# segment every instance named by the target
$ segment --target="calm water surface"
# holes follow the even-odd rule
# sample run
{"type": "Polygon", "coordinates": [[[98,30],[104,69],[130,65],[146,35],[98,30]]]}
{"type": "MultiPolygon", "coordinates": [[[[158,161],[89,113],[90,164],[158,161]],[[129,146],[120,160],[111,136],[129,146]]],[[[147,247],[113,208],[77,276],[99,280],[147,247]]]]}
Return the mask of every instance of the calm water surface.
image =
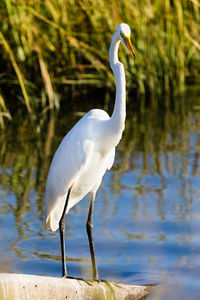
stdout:
{"type": "MultiPolygon", "coordinates": [[[[164,287],[148,299],[199,299],[200,291],[200,132],[200,98],[188,95],[187,99],[177,100],[179,104],[162,107],[153,102],[144,108],[144,104],[129,106],[125,132],[117,151],[114,166],[104,177],[95,202],[94,223],[94,234],[96,253],[100,277],[109,280],[118,280],[132,284],[162,283],[164,287]]],[[[0,137],[0,251],[0,271],[53,276],[60,276],[61,272],[59,234],[48,231],[44,228],[43,209],[43,196],[46,178],[50,162],[55,151],[62,138],[79,118],[83,111],[95,106],[90,100],[85,106],[81,103],[66,108],[58,116],[52,115],[48,121],[38,116],[37,126],[32,126],[27,118],[20,118],[8,125],[6,131],[0,137]]],[[[87,197],[72,209],[66,219],[66,243],[68,262],[68,271],[70,275],[91,278],[92,274],[89,249],[85,227],[90,200],[87,197]]],[[[107,109],[103,103],[97,106],[107,109]]]]}

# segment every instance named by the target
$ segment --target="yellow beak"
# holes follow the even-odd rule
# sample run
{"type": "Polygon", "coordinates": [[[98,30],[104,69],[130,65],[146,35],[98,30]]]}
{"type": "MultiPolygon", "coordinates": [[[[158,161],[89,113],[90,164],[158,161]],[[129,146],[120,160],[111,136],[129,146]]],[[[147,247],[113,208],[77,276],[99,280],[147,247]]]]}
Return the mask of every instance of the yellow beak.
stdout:
{"type": "Polygon", "coordinates": [[[130,37],[126,37],[128,36],[124,37],[124,39],[125,43],[131,54],[134,59],[136,59],[135,54],[133,47],[131,43],[130,37]]]}

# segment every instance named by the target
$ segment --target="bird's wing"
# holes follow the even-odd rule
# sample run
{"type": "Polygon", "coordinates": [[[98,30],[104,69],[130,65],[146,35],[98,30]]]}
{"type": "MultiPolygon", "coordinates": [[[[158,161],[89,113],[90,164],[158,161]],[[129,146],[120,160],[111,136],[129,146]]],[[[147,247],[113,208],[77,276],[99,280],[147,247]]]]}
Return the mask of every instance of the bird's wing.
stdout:
{"type": "Polygon", "coordinates": [[[114,148],[110,151],[108,161],[108,165],[107,169],[110,170],[112,167],[114,162],[115,156],[115,148],[114,148]]]}
{"type": "MultiPolygon", "coordinates": [[[[80,120],[65,137],[62,141],[55,154],[50,168],[47,180],[45,196],[45,200],[47,223],[49,223],[48,218],[50,214],[58,203],[64,208],[64,202],[66,198],[67,193],[70,187],[75,183],[77,176],[80,176],[82,170],[86,167],[89,160],[92,152],[94,148],[94,143],[91,139],[87,138],[86,130],[90,130],[86,126],[86,122],[80,122],[80,120]]],[[[51,225],[47,226],[52,228],[51,225]]],[[[61,210],[60,208],[62,215],[62,207],[61,210]]]]}

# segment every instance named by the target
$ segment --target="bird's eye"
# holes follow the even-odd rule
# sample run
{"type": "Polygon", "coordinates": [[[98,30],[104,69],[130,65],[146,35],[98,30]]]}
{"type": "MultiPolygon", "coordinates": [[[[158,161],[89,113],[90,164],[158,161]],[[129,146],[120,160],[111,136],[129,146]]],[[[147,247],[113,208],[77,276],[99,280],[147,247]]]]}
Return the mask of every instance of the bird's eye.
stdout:
{"type": "Polygon", "coordinates": [[[126,37],[124,33],[120,31],[120,33],[121,37],[125,40],[126,37]]]}

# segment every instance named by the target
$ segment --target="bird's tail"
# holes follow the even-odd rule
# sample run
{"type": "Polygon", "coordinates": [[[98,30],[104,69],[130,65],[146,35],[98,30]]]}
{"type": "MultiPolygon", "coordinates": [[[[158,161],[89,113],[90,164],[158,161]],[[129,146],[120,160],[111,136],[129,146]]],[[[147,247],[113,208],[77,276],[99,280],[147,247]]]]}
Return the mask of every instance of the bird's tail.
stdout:
{"type": "Polygon", "coordinates": [[[52,229],[50,230],[55,231],[57,230],[59,226],[58,224],[58,220],[56,220],[51,214],[47,216],[46,221],[46,228],[48,229],[52,229]]]}
{"type": "Polygon", "coordinates": [[[50,229],[51,228],[50,223],[51,225],[51,219],[49,215],[46,219],[46,229],[50,229]]]}

